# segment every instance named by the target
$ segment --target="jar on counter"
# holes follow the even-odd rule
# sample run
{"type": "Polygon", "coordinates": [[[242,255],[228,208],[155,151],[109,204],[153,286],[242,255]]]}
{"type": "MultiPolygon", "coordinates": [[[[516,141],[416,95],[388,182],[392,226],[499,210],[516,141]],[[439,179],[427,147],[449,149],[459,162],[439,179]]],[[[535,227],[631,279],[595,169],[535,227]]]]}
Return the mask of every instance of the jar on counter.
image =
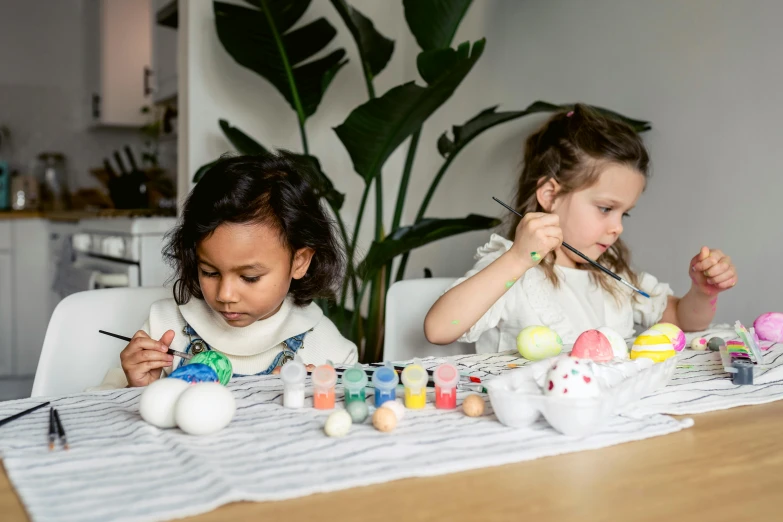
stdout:
{"type": "Polygon", "coordinates": [[[70,198],[69,196],[65,162],[65,157],[62,153],[56,152],[42,152],[38,157],[34,169],[34,174],[41,183],[41,201],[43,210],[56,210],[54,211],[66,210],[69,206],[70,198]]]}

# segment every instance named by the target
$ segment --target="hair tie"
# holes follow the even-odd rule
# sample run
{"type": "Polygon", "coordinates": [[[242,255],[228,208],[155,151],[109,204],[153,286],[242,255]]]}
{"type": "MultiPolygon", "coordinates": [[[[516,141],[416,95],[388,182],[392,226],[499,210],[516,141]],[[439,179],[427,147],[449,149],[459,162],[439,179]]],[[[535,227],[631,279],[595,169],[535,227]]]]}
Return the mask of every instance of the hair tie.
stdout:
{"type": "Polygon", "coordinates": [[[573,110],[569,111],[566,115],[567,117],[571,117],[574,113],[574,111],[573,110]]]}

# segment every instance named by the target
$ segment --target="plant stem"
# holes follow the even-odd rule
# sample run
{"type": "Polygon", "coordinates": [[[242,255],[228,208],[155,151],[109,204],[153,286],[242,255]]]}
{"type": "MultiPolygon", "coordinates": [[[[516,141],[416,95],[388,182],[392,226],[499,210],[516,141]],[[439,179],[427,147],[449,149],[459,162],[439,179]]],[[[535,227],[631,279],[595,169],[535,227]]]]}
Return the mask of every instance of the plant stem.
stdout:
{"type": "Polygon", "coordinates": [[[376,217],[375,238],[376,241],[381,241],[383,237],[383,187],[381,174],[380,170],[374,178],[375,186],[376,200],[375,219],[376,217]]]}
{"type": "Polygon", "coordinates": [[[298,92],[293,74],[293,71],[288,60],[287,55],[275,23],[271,15],[268,4],[268,0],[260,0],[262,9],[272,32],[279,51],[281,60],[285,71],[291,91],[293,100],[299,121],[300,131],[302,133],[303,145],[307,154],[307,141],[304,132],[304,124],[306,117],[298,92]]]}
{"type": "Polygon", "coordinates": [[[305,121],[299,119],[299,126],[302,143],[304,155],[309,155],[309,150],[307,137],[305,127],[305,121]]]}
{"type": "MultiPolygon", "coordinates": [[[[354,275],[353,264],[355,251],[360,227],[370,188],[370,184],[366,184],[362,195],[352,238],[347,254],[348,258],[348,262],[345,279],[342,288],[340,305],[344,309],[346,304],[348,280],[353,279],[354,275]]],[[[356,302],[357,296],[354,291],[354,308],[357,308],[356,302]]],[[[353,284],[355,289],[355,280],[353,284]]]]}
{"type": "Polygon", "coordinates": [[[409,181],[416,153],[417,147],[421,133],[421,127],[412,134],[410,142],[405,164],[398,192],[395,208],[395,212],[392,223],[391,232],[396,231],[399,227],[406,198],[409,181]]]}

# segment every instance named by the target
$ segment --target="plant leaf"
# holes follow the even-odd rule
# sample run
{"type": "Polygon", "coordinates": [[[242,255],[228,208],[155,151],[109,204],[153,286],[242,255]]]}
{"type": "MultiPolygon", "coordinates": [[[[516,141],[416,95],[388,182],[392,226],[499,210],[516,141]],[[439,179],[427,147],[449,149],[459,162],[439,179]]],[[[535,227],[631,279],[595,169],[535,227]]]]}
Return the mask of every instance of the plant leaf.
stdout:
{"type": "MultiPolygon", "coordinates": [[[[325,92],[335,75],[347,62],[344,49],[338,49],[317,60],[309,61],[312,57],[324,50],[336,35],[336,31],[326,19],[320,18],[302,27],[288,31],[299,19],[310,4],[310,0],[277,0],[268,3],[271,17],[275,22],[297,91],[302,110],[300,117],[303,121],[315,112],[325,92]]],[[[259,74],[275,86],[295,111],[299,112],[288,76],[288,71],[272,27],[260,6],[265,4],[260,0],[248,2],[260,8],[254,9],[221,2],[214,2],[215,21],[219,39],[226,50],[237,63],[259,74]]]]}
{"type": "Polygon", "coordinates": [[[216,164],[218,160],[203,165],[196,171],[192,180],[193,183],[198,183],[210,168],[216,164]]]}
{"type": "Polygon", "coordinates": [[[315,156],[307,155],[295,154],[296,159],[301,162],[305,168],[301,172],[319,197],[326,199],[331,205],[335,211],[340,209],[344,202],[345,194],[337,191],[329,178],[323,171],[319,161],[315,156]]]}
{"type": "Polygon", "coordinates": [[[383,36],[374,26],[373,22],[359,11],[344,0],[330,0],[351,33],[356,42],[363,65],[370,74],[370,78],[378,75],[386,66],[390,60],[394,50],[395,42],[383,36]]]}
{"type": "Polygon", "coordinates": [[[247,155],[260,155],[265,156],[271,153],[265,148],[238,128],[233,126],[226,120],[220,118],[219,123],[220,127],[232,145],[240,154],[247,155]]]}
{"type": "Polygon", "coordinates": [[[459,61],[467,58],[471,47],[467,41],[458,46],[456,50],[449,47],[435,50],[421,52],[417,57],[417,67],[421,76],[428,84],[432,84],[439,78],[455,66],[459,61]]]}
{"type": "Polygon", "coordinates": [[[424,51],[449,47],[455,35],[460,23],[471,4],[473,0],[403,0],[406,21],[419,46],[424,51]]]}
{"type": "Polygon", "coordinates": [[[431,218],[424,219],[414,225],[402,227],[379,242],[373,242],[364,260],[359,264],[358,271],[365,280],[373,277],[384,265],[399,255],[440,239],[467,232],[490,229],[497,226],[502,222],[498,219],[474,214],[471,214],[464,218],[453,218],[449,219],[431,218]]]}
{"type": "Polygon", "coordinates": [[[481,55],[486,41],[482,39],[475,43],[469,55],[455,64],[447,73],[443,74],[433,83],[424,88],[412,82],[393,88],[379,98],[372,99],[353,110],[348,117],[335,131],[350,155],[356,172],[369,184],[391,154],[399,145],[422,125],[424,121],[450,97],[481,55]]]}

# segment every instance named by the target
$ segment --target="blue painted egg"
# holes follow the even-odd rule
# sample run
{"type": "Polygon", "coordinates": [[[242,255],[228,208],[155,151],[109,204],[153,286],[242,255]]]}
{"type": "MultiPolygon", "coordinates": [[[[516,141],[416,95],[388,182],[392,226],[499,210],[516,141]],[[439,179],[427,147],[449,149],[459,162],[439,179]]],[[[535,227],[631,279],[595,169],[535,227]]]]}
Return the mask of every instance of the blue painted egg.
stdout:
{"type": "Polygon", "coordinates": [[[181,367],[172,372],[169,377],[183,380],[191,384],[206,382],[219,382],[218,376],[214,369],[205,364],[199,363],[193,363],[181,367]]]}

